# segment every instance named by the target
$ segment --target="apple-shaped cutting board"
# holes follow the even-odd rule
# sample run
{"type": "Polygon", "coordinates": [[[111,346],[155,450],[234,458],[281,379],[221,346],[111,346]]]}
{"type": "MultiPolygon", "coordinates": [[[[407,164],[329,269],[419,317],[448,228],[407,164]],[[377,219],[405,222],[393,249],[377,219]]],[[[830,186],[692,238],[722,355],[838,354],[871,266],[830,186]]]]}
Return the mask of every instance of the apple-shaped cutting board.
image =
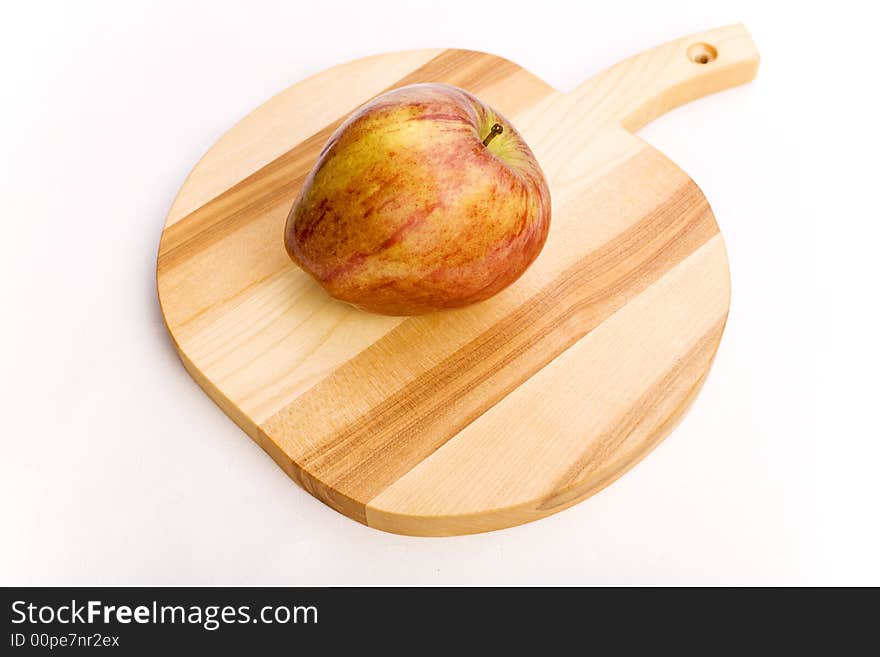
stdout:
{"type": "Polygon", "coordinates": [[[465,50],[423,50],[374,56],[332,68],[282,91],[238,123],[205,154],[186,180],[169,213],[158,252],[158,293],[166,324],[186,368],[217,404],[303,488],[336,510],[371,527],[404,534],[445,535],[485,531],[527,522],[566,508],[608,485],[646,455],[680,421],[705,379],[721,337],[729,307],[729,273],[723,240],[706,198],[686,173],[632,132],[677,105],[753,79],[760,57],[743,26],[729,26],[678,40],[633,57],[597,75],[572,93],[560,93],[517,65],[496,56],[465,50]],[[285,216],[330,133],[358,106],[387,89],[418,82],[444,82],[469,90],[513,121],[534,151],[550,183],[553,211],[549,237],[539,258],[517,282],[491,300],[466,308],[406,319],[372,315],[333,300],[286,256],[282,238],[285,216]]]}

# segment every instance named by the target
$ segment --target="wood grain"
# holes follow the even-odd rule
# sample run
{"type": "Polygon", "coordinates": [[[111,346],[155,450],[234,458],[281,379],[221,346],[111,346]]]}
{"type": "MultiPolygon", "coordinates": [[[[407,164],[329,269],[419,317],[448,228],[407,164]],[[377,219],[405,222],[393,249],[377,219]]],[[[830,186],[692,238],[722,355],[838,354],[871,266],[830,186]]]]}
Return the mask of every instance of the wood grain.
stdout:
{"type": "Polygon", "coordinates": [[[159,246],[157,281],[163,316],[186,368],[211,397],[305,489],[348,517],[390,532],[437,535],[485,531],[529,521],[565,508],[607,485],[651,450],[681,418],[706,376],[721,337],[729,303],[729,274],[722,240],[707,200],[686,173],[630,132],[679,104],[751,79],[757,70],[758,55],[743,26],[729,26],[669,43],[620,63],[565,95],[507,60],[475,51],[435,50],[381,55],[336,67],[293,86],[261,106],[221,138],[190,174],[172,207],[159,246]],[[411,318],[373,316],[333,300],[287,258],[281,237],[287,211],[327,137],[353,109],[381,91],[415,82],[445,82],[466,88],[512,120],[534,150],[548,178],[555,207],[550,235],[541,256],[517,283],[486,302],[458,310],[411,318]],[[694,61],[695,53],[714,52],[712,61],[694,61]]]}

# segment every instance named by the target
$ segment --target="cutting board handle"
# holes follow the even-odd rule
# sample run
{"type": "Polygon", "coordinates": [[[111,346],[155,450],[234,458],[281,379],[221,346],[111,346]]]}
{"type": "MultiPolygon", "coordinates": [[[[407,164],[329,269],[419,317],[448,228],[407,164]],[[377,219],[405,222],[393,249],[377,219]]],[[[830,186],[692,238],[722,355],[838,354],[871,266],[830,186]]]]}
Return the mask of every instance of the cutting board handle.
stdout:
{"type": "Polygon", "coordinates": [[[592,111],[598,111],[610,121],[618,121],[626,130],[635,131],[664,113],[678,106],[704,96],[751,81],[756,75],[760,58],[756,47],[743,24],[736,24],[698,33],[662,45],[629,58],[589,80],[573,92],[575,102],[599,103],[592,111]]]}

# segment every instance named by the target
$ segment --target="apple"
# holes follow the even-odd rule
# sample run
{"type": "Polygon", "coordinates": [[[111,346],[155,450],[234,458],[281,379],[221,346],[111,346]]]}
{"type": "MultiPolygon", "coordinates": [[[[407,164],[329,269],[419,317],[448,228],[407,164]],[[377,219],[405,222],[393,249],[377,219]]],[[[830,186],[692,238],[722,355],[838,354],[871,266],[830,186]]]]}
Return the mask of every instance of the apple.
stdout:
{"type": "Polygon", "coordinates": [[[549,187],[532,151],[509,121],[465,90],[445,84],[413,84],[384,93],[357,109],[330,137],[299,193],[285,224],[285,246],[290,257],[321,284],[331,296],[367,311],[390,315],[411,315],[468,305],[489,298],[516,280],[536,258],[546,241],[551,212],[549,187]]]}

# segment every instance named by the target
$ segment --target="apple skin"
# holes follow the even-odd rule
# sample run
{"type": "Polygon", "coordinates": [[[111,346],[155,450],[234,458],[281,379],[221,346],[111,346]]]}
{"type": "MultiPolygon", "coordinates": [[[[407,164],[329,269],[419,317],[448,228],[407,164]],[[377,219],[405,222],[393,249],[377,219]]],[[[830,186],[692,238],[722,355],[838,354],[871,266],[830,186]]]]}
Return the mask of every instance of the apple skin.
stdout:
{"type": "Polygon", "coordinates": [[[389,315],[412,315],[467,305],[487,299],[515,281],[537,257],[547,238],[551,213],[549,188],[533,153],[511,123],[463,89],[443,84],[415,84],[384,93],[358,109],[332,134],[303,185],[287,219],[284,238],[288,255],[336,298],[367,311],[389,315]],[[504,130],[483,144],[496,123],[504,130]]]}

